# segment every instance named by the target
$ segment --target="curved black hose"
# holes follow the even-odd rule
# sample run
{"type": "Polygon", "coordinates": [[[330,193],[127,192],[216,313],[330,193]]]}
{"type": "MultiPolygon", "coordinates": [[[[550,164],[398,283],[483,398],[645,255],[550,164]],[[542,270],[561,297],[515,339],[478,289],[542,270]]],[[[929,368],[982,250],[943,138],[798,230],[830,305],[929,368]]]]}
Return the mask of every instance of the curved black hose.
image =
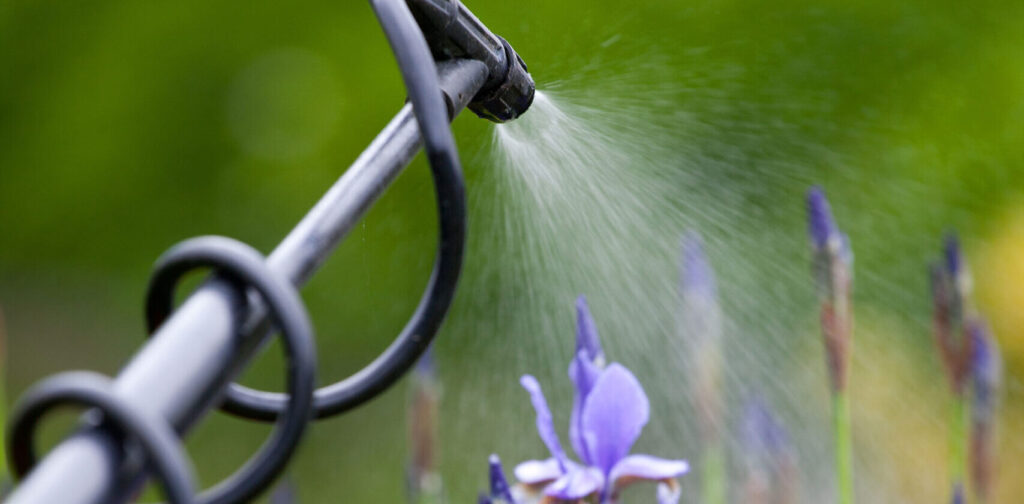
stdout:
{"type": "Polygon", "coordinates": [[[270,437],[253,457],[232,475],[197,497],[200,504],[231,504],[249,501],[268,487],[284,468],[295,449],[310,420],[316,369],[315,341],[311,323],[298,293],[290,282],[270,271],[261,253],[241,242],[220,236],[206,236],[187,240],[171,248],[158,259],[146,297],[147,322],[151,330],[158,328],[173,310],[175,287],[185,274],[200,268],[212,268],[216,274],[232,283],[243,293],[250,288],[258,293],[268,308],[270,318],[280,331],[287,360],[287,387],[288,391],[286,407],[270,437]]]}
{"type": "MultiPolygon", "coordinates": [[[[402,74],[424,142],[434,181],[439,215],[439,237],[438,252],[428,286],[415,312],[394,342],[370,364],[344,380],[317,390],[314,397],[314,417],[324,418],[349,410],[376,396],[400,378],[424,352],[441,326],[454,295],[462,265],[466,228],[466,211],[465,190],[461,167],[433,57],[420,28],[403,0],[370,0],[371,4],[389,41],[402,74]]],[[[258,391],[233,383],[228,389],[222,408],[231,413],[248,418],[271,421],[287,409],[288,396],[281,393],[258,391]]]]}
{"type": "Polygon", "coordinates": [[[146,462],[152,469],[165,495],[171,504],[193,504],[194,477],[191,465],[173,429],[161,418],[151,417],[141,412],[115,394],[110,379],[93,372],[67,372],[51,377],[33,387],[21,399],[13,416],[7,435],[12,470],[16,476],[23,477],[34,467],[37,461],[34,445],[36,431],[42,418],[55,408],[69,404],[98,409],[104,422],[136,442],[146,462]]]}

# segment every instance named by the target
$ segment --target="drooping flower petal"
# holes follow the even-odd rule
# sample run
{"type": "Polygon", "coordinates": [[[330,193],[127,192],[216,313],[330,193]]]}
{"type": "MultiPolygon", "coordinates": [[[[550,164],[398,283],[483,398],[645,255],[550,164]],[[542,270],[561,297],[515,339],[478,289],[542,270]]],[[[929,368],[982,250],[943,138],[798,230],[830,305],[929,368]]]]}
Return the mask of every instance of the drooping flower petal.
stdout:
{"type": "Polygon", "coordinates": [[[649,419],[649,401],[639,382],[629,370],[617,363],[612,363],[600,376],[584,403],[582,413],[582,423],[583,437],[588,451],[592,458],[591,465],[598,467],[607,476],[615,464],[627,455],[649,419]]]}
{"type": "Polygon", "coordinates": [[[593,462],[583,438],[582,421],[582,409],[586,399],[601,374],[601,369],[587,356],[586,351],[581,349],[570,364],[569,375],[576,388],[570,421],[569,436],[572,447],[584,464],[589,465],[593,462]]]}
{"type": "Polygon", "coordinates": [[[671,479],[681,476],[689,471],[689,463],[683,460],[669,460],[643,454],[635,454],[627,456],[618,462],[611,470],[609,479],[615,492],[621,488],[639,480],[660,481],[671,479]]]}
{"type": "Polygon", "coordinates": [[[601,491],[604,487],[605,480],[600,471],[593,467],[578,466],[545,488],[545,495],[561,500],[566,500],[574,502],[601,491]]]}
{"type": "Polygon", "coordinates": [[[584,350],[588,358],[599,366],[603,366],[604,362],[604,356],[595,322],[590,312],[585,296],[582,295],[577,298],[576,304],[577,314],[577,330],[576,353],[578,354],[580,350],[584,350]]]}
{"type": "Polygon", "coordinates": [[[530,395],[533,406],[536,412],[536,424],[539,434],[551,453],[558,462],[563,473],[568,470],[568,458],[560,443],[557,433],[553,424],[553,419],[539,382],[531,375],[525,375],[521,377],[520,382],[530,395]]]}
{"type": "Polygon", "coordinates": [[[543,460],[531,460],[523,462],[517,465],[514,470],[514,474],[517,480],[524,484],[532,486],[543,484],[556,480],[564,474],[561,466],[555,458],[551,458],[543,460]]]}
{"type": "Polygon", "coordinates": [[[681,486],[674,480],[670,480],[658,484],[657,489],[657,500],[658,504],[678,504],[681,494],[681,486]]]}

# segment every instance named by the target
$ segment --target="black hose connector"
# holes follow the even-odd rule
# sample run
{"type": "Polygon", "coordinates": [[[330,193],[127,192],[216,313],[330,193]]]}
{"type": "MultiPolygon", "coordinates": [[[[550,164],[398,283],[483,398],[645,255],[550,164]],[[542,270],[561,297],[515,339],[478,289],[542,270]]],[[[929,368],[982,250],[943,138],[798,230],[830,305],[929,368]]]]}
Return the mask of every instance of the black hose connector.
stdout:
{"type": "Polygon", "coordinates": [[[496,86],[482,89],[469,104],[468,108],[480,117],[498,123],[506,122],[517,118],[529,108],[533,101],[535,93],[535,84],[529,73],[526,65],[522,59],[503,38],[498,37],[503,44],[507,63],[507,70],[496,86]]]}
{"type": "Polygon", "coordinates": [[[499,123],[510,121],[522,115],[532,104],[535,93],[535,84],[523,60],[504,39],[494,34],[457,0],[405,0],[424,34],[435,60],[471,59],[483,62],[488,67],[488,75],[485,84],[467,107],[480,117],[499,123]]]}

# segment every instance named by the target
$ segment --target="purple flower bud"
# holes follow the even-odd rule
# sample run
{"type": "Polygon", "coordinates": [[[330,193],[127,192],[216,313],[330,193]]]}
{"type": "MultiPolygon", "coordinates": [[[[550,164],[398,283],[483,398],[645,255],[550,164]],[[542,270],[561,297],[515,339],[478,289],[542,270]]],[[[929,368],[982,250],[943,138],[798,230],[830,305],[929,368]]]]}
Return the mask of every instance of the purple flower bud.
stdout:
{"type": "Polygon", "coordinates": [[[970,333],[973,316],[969,304],[969,276],[959,242],[955,235],[948,234],[944,243],[942,260],[933,263],[929,270],[933,302],[933,334],[952,391],[957,397],[966,394],[971,376],[972,340],[970,333]]]}
{"type": "Polygon", "coordinates": [[[829,240],[839,234],[838,229],[835,223],[829,203],[826,198],[824,192],[818,185],[808,191],[807,195],[808,229],[814,248],[820,250],[825,249],[829,240]]]}
{"type": "Polygon", "coordinates": [[[960,274],[963,263],[963,255],[959,240],[956,234],[951,233],[946,236],[944,247],[945,268],[951,277],[955,278],[960,274]]]}
{"type": "Polygon", "coordinates": [[[703,240],[697,232],[689,232],[683,237],[682,247],[681,289],[686,296],[715,298],[717,288],[714,273],[708,261],[704,251],[703,240]]]}
{"type": "Polygon", "coordinates": [[[813,269],[820,302],[821,324],[826,350],[826,355],[831,387],[835,393],[845,389],[852,342],[852,303],[851,296],[853,272],[852,268],[853,254],[848,237],[838,230],[822,188],[815,186],[807,194],[808,228],[814,250],[813,259],[813,269]]]}
{"type": "Polygon", "coordinates": [[[509,485],[505,477],[502,465],[498,455],[492,454],[489,459],[490,498],[499,499],[510,504],[514,503],[510,490],[509,485]]]}
{"type": "Polygon", "coordinates": [[[576,351],[577,355],[581,350],[585,351],[587,358],[598,365],[603,366],[604,362],[604,355],[596,325],[596,324],[590,312],[587,301],[585,296],[581,295],[576,299],[577,321],[577,330],[576,351]]]}

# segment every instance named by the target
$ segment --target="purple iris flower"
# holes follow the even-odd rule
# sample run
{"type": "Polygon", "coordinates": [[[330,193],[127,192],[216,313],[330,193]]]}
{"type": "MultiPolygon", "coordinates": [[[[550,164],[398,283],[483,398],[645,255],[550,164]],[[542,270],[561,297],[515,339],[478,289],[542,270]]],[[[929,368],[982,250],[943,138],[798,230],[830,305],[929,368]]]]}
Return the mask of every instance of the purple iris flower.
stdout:
{"type": "Polygon", "coordinates": [[[601,503],[613,503],[624,486],[639,480],[659,481],[658,504],[673,504],[679,501],[679,491],[674,479],[688,471],[688,463],[681,460],[668,460],[641,454],[630,455],[630,450],[649,419],[650,405],[642,386],[630,371],[618,363],[612,363],[605,368],[596,330],[585,301],[581,297],[577,304],[579,324],[577,336],[577,352],[568,372],[576,387],[576,392],[570,426],[570,441],[582,464],[571,460],[563,448],[554,426],[551,413],[539,383],[533,376],[525,375],[519,380],[529,394],[536,413],[536,423],[540,436],[553,457],[548,459],[523,462],[514,469],[517,479],[529,487],[542,488],[547,499],[574,502],[597,495],[601,503]]]}

